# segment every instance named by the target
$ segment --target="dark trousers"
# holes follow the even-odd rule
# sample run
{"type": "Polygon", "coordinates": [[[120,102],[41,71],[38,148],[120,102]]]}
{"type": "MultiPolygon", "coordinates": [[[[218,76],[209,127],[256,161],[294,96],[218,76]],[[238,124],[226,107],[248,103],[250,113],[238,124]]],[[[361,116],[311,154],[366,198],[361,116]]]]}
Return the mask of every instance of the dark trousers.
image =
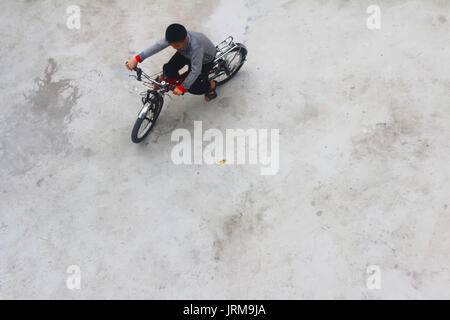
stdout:
{"type": "MultiPolygon", "coordinates": [[[[211,86],[208,80],[208,75],[209,71],[214,67],[214,63],[213,61],[203,65],[201,73],[199,76],[191,86],[188,91],[189,93],[197,95],[205,94],[211,90],[211,86]]],[[[189,65],[189,73],[191,65],[190,60],[186,58],[181,54],[177,52],[163,67],[163,72],[166,77],[174,78],[179,76],[179,70],[183,68],[185,65],[189,65]]]]}

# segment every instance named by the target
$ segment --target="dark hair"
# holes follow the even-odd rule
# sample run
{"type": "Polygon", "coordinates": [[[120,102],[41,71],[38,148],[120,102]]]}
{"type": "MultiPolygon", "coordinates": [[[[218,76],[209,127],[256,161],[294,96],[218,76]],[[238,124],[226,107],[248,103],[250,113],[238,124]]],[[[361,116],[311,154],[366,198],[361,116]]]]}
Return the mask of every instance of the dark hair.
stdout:
{"type": "Polygon", "coordinates": [[[182,42],[183,42],[187,35],[187,31],[186,29],[183,25],[179,24],[172,24],[167,28],[166,33],[166,39],[169,43],[182,42]]]}

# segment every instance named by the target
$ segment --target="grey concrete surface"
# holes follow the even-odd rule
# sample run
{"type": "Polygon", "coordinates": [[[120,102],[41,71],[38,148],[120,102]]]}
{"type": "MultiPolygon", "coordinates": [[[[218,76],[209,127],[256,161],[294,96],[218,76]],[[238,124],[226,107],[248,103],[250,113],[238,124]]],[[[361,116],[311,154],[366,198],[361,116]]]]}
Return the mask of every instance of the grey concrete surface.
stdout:
{"type": "MultiPolygon", "coordinates": [[[[1,63],[0,90],[2,102],[0,152],[0,298],[89,299],[117,298],[182,299],[395,299],[450,298],[450,182],[450,67],[450,0],[364,1],[251,1],[20,1],[4,0],[0,2],[1,63]],[[230,34],[249,47],[248,60],[237,77],[218,91],[220,97],[209,104],[195,96],[168,98],[154,133],[140,146],[130,142],[130,132],[141,104],[136,91],[140,88],[123,65],[125,61],[163,36],[166,26],[174,21],[184,23],[189,29],[204,32],[217,44],[230,34]],[[280,128],[280,171],[274,176],[262,176],[256,165],[173,165],[171,132],[179,127],[192,131],[194,120],[202,120],[204,128],[280,128]],[[66,28],[67,5],[81,6],[81,28],[77,31],[66,28]],[[374,4],[381,7],[381,30],[368,30],[366,7],[374,4]],[[69,290],[66,285],[69,265],[81,267],[81,289],[69,290]],[[381,288],[375,291],[366,286],[368,265],[380,267],[381,288]]],[[[155,73],[174,52],[170,48],[142,64],[145,70],[155,73]]]]}

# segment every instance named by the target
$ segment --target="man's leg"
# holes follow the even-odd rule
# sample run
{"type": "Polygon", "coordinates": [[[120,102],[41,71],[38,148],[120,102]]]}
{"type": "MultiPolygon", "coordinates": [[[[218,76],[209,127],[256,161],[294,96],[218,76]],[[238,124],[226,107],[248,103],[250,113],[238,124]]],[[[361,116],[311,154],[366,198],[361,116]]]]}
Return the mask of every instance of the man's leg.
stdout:
{"type": "Polygon", "coordinates": [[[204,64],[202,67],[202,71],[198,78],[196,80],[191,86],[189,90],[189,93],[196,95],[201,95],[207,93],[211,90],[211,85],[209,81],[208,82],[208,77],[209,71],[213,68],[214,64],[214,62],[209,62],[211,63],[204,64]]]}
{"type": "Polygon", "coordinates": [[[171,78],[177,78],[179,75],[179,70],[189,63],[189,60],[184,57],[184,56],[177,52],[173,56],[163,67],[163,72],[166,77],[171,78]]]}

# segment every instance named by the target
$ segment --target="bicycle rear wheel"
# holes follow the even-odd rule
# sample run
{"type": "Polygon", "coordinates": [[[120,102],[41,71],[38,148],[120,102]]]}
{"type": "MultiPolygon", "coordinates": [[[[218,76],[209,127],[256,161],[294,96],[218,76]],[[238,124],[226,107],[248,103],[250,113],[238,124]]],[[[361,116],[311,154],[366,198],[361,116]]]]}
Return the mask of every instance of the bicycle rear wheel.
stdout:
{"type": "Polygon", "coordinates": [[[214,68],[209,76],[209,80],[215,80],[218,87],[219,86],[224,84],[233,78],[242,67],[246,59],[247,53],[247,49],[243,44],[237,43],[237,47],[235,48],[219,60],[215,68],[214,68]]]}

